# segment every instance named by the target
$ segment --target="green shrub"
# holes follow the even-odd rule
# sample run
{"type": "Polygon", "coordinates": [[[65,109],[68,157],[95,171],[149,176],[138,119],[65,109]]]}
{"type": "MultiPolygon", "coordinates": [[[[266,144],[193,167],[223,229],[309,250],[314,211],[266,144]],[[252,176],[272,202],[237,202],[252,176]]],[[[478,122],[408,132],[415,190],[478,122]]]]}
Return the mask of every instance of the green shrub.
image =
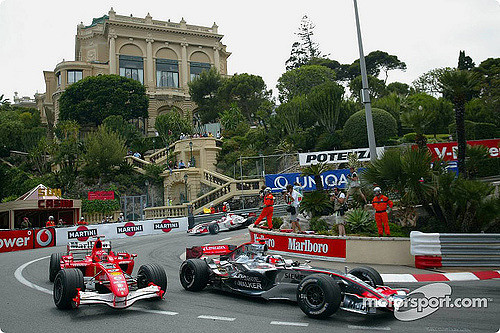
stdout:
{"type": "Polygon", "coordinates": [[[410,143],[414,143],[416,138],[416,134],[415,132],[411,132],[411,133],[404,134],[403,139],[404,142],[410,143]]]}
{"type": "MultiPolygon", "coordinates": [[[[351,146],[356,147],[367,147],[368,143],[366,121],[365,110],[360,110],[351,116],[346,122],[343,129],[343,133],[344,141],[350,143],[351,146]]],[[[395,118],[388,112],[381,109],[373,108],[372,111],[373,123],[375,131],[375,135],[378,145],[385,145],[390,138],[397,136],[397,123],[395,118]]]]}
{"type": "Polygon", "coordinates": [[[118,201],[119,200],[91,200],[83,199],[82,202],[82,211],[86,213],[103,213],[108,214],[120,209],[120,205],[118,201]]]}
{"type": "Polygon", "coordinates": [[[325,232],[329,230],[329,227],[326,221],[323,220],[318,218],[319,217],[312,217],[309,223],[309,229],[318,233],[325,232]]]}
{"type": "Polygon", "coordinates": [[[373,226],[373,222],[371,214],[367,211],[361,208],[357,208],[347,212],[345,216],[346,226],[348,233],[357,234],[367,233],[371,233],[376,231],[373,226]]]}
{"type": "Polygon", "coordinates": [[[300,210],[309,212],[313,217],[318,217],[324,215],[329,215],[332,211],[332,206],[327,191],[314,191],[312,192],[305,193],[300,206],[300,210]]]}
{"type": "Polygon", "coordinates": [[[280,228],[284,222],[283,218],[281,217],[273,217],[272,220],[273,225],[273,229],[280,229],[280,228]]]}

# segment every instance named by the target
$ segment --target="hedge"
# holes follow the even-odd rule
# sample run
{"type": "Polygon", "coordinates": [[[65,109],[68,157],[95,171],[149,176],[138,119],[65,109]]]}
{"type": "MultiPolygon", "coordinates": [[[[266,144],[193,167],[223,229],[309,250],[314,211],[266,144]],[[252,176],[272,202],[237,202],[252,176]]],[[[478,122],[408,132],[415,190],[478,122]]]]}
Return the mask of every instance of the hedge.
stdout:
{"type": "MultiPolygon", "coordinates": [[[[499,131],[496,125],[491,123],[482,123],[465,120],[465,124],[466,138],[468,140],[473,140],[490,139],[499,137],[500,135],[499,131]]],[[[456,139],[456,125],[457,124],[453,123],[449,125],[449,131],[453,138],[456,139]]]]}
{"type": "MultiPolygon", "coordinates": [[[[344,141],[354,147],[367,147],[368,145],[367,129],[365,111],[364,109],[353,114],[346,122],[343,129],[343,135],[344,141]]],[[[372,108],[372,115],[377,146],[383,146],[388,142],[390,138],[397,136],[397,123],[395,118],[388,112],[384,110],[376,108],[372,108]]]]}

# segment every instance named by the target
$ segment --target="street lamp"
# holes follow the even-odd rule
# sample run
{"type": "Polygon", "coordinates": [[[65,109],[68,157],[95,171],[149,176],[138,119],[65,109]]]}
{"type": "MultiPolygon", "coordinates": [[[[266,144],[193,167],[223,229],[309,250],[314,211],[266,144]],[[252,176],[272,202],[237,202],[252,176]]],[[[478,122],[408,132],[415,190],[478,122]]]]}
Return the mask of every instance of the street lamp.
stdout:
{"type": "Polygon", "coordinates": [[[188,195],[187,192],[187,184],[188,176],[186,172],[184,176],[185,186],[185,202],[188,202],[187,195],[188,195]]]}
{"type": "Polygon", "coordinates": [[[376,146],[373,124],[371,105],[369,93],[366,66],[364,57],[359,19],[357,3],[357,0],[353,0],[354,2],[355,15],[357,31],[359,48],[361,73],[362,79],[361,102],[364,104],[366,117],[368,140],[369,145],[370,157],[371,162],[373,162],[377,159],[376,146]]]}
{"type": "Polygon", "coordinates": [[[190,140],[189,144],[190,148],[190,166],[193,167],[194,167],[193,149],[193,144],[190,140]]]}

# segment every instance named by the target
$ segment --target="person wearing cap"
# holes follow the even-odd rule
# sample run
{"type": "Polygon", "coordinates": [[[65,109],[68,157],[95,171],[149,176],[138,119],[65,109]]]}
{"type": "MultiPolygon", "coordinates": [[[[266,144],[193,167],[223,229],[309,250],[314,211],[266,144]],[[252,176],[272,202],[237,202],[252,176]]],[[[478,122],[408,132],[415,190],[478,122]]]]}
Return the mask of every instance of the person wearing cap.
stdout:
{"type": "Polygon", "coordinates": [[[271,193],[271,189],[268,187],[266,187],[263,192],[264,198],[264,207],[261,213],[254,223],[255,227],[256,226],[265,218],[267,219],[268,229],[272,229],[273,225],[272,224],[273,209],[274,203],[274,197],[271,193]]]}
{"type": "Polygon", "coordinates": [[[118,222],[124,222],[124,214],[122,213],[119,214],[118,222]]]}
{"type": "Polygon", "coordinates": [[[87,223],[84,218],[83,216],[78,220],[77,225],[87,225],[87,223]]]}
{"type": "Polygon", "coordinates": [[[388,222],[388,216],[387,209],[393,207],[393,202],[386,196],[381,193],[380,187],[375,187],[374,192],[375,196],[372,203],[373,207],[375,210],[375,219],[377,224],[379,237],[383,237],[383,231],[385,231],[386,236],[390,236],[390,230],[388,222]]]}
{"type": "Polygon", "coordinates": [[[54,227],[56,226],[55,221],[53,216],[49,216],[48,221],[46,223],[46,227],[54,227]]]}

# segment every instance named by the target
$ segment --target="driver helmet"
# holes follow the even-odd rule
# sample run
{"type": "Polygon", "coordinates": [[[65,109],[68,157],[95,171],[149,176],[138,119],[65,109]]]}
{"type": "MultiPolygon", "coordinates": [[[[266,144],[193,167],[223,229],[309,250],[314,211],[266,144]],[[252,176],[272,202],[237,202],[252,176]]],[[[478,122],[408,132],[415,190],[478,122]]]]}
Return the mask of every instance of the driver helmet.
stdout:
{"type": "Polygon", "coordinates": [[[95,259],[95,261],[100,261],[102,262],[107,261],[108,257],[108,255],[105,250],[100,250],[96,252],[94,257],[95,259]]]}
{"type": "Polygon", "coordinates": [[[272,192],[270,187],[266,187],[264,190],[264,193],[267,194],[271,193],[272,192]]]}
{"type": "Polygon", "coordinates": [[[375,187],[374,190],[373,190],[376,195],[381,194],[381,188],[379,187],[375,187]]]}

